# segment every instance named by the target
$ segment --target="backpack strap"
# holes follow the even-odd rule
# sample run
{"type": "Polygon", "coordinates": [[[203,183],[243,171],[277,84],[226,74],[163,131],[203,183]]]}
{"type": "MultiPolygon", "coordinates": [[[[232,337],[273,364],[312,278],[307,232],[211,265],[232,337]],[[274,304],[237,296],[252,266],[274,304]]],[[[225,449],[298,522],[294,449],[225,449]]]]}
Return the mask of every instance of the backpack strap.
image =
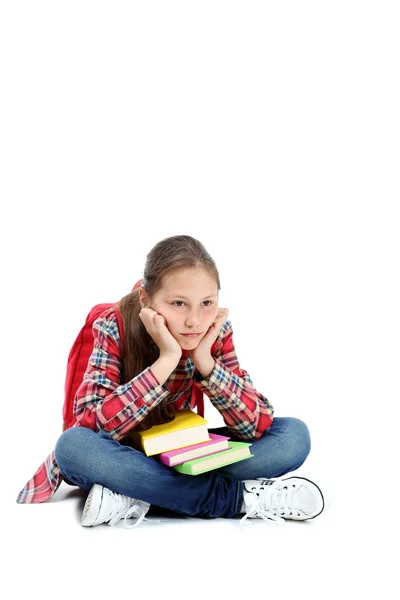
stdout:
{"type": "Polygon", "coordinates": [[[197,408],[197,413],[204,418],[204,398],[203,393],[194,383],[192,387],[191,406],[196,406],[197,408]]]}

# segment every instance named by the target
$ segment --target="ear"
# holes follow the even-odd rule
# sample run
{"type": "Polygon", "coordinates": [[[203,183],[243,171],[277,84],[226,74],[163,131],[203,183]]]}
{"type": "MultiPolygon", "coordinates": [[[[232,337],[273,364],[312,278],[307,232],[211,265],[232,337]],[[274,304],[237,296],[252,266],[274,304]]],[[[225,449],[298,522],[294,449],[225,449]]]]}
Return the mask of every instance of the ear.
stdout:
{"type": "Polygon", "coordinates": [[[142,308],[146,306],[147,301],[146,294],[143,288],[141,286],[139,289],[139,295],[140,303],[142,308]]]}

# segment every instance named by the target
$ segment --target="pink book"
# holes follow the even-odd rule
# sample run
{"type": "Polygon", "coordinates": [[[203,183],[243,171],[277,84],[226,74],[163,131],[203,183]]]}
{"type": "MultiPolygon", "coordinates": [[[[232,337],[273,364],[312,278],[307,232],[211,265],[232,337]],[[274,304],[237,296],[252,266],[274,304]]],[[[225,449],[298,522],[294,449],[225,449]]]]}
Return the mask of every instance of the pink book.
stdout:
{"type": "Polygon", "coordinates": [[[228,441],[230,438],[225,436],[209,433],[210,440],[205,442],[165,452],[159,455],[159,460],[164,464],[171,467],[182,463],[191,460],[216,453],[225,450],[229,449],[228,441]]]}

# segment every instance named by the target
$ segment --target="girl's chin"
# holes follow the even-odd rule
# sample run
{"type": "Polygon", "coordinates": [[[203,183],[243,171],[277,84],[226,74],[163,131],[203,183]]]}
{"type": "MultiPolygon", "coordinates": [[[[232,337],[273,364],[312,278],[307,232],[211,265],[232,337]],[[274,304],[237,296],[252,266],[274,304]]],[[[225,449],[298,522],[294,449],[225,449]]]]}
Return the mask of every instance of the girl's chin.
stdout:
{"type": "Polygon", "coordinates": [[[201,337],[202,336],[199,336],[195,338],[190,338],[192,337],[185,338],[184,336],[180,336],[179,342],[181,346],[185,347],[188,346],[191,348],[197,346],[200,341],[201,337]]]}
{"type": "Polygon", "coordinates": [[[199,341],[199,339],[193,339],[195,338],[190,339],[190,338],[187,340],[180,340],[179,344],[180,343],[183,347],[189,346],[192,348],[198,345],[199,341]]]}

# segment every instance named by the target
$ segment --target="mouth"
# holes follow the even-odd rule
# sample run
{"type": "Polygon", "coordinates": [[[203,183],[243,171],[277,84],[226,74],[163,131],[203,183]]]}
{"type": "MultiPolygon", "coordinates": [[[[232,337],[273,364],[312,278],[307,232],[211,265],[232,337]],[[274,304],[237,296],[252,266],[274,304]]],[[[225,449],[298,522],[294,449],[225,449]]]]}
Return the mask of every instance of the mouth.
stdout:
{"type": "Polygon", "coordinates": [[[201,333],[191,333],[187,334],[180,334],[186,337],[191,337],[195,338],[201,335],[201,333]]]}

